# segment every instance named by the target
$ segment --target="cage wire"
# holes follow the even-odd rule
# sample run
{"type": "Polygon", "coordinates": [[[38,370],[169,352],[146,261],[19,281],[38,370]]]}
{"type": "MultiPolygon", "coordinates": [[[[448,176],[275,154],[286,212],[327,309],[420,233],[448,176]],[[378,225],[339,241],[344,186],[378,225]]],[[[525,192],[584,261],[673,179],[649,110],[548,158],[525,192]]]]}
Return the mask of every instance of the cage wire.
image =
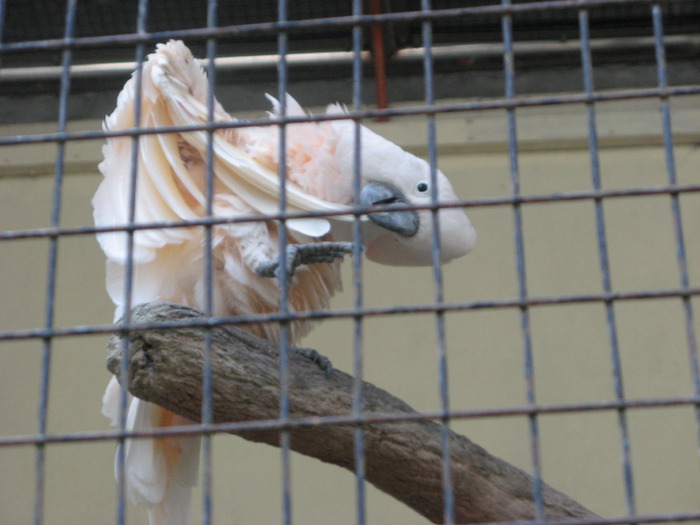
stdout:
{"type": "MultiPolygon", "coordinates": [[[[76,461],[89,477],[99,470],[103,480],[112,475],[110,448],[100,448],[99,460],[89,469],[79,457],[93,442],[112,446],[136,435],[127,431],[127,395],[123,391],[118,428],[109,431],[95,419],[87,427],[64,425],[60,418],[49,426],[50,407],[62,403],[70,405],[89,394],[81,389],[80,369],[69,375],[56,367],[67,351],[64,341],[86,340],[94,350],[115,328],[104,315],[110,308],[102,292],[92,288],[82,300],[99,301],[101,321],[92,316],[76,320],[60,312],[67,302],[57,297],[71,286],[79,286],[84,275],[95,275],[103,269],[97,257],[86,257],[98,270],[82,267],[82,258],[70,260],[70,270],[61,259],[70,242],[94,243],[94,234],[109,231],[126,231],[129,239],[124,298],[127,313],[132,305],[133,240],[135,232],[155,228],[192,226],[204,228],[205,320],[201,323],[207,342],[204,360],[202,422],[179,432],[198,433],[203,438],[201,488],[201,500],[194,502],[203,523],[225,523],[231,519],[219,511],[226,503],[218,499],[217,485],[229,483],[214,472],[224,447],[213,443],[219,434],[241,430],[279,431],[280,441],[279,519],[284,523],[314,520],[314,514],[303,514],[294,497],[297,481],[292,468],[292,435],[295,429],[327,425],[353,425],[352,466],[355,483],[351,493],[352,513],[343,519],[333,513],[338,522],[370,523],[395,522],[377,509],[388,504],[368,489],[367,454],[366,430],[371,423],[412,421],[418,419],[435,420],[441,423],[440,458],[441,520],[446,523],[459,522],[453,479],[461,473],[454,470],[450,454],[451,428],[493,436],[496,449],[518,458],[519,466],[532,475],[533,518],[518,521],[548,521],[544,480],[562,489],[602,516],[578,519],[579,523],[643,523],[700,521],[700,508],[697,504],[698,477],[687,473],[697,469],[700,428],[700,371],[697,352],[697,322],[694,310],[700,289],[693,280],[693,268],[700,254],[693,221],[699,219],[697,193],[700,189],[697,167],[690,165],[700,132],[697,122],[674,135],[671,112],[676,101],[699,101],[700,81],[697,66],[697,39],[690,28],[700,14],[696,1],[596,0],[533,2],[429,2],[331,2],[327,3],[271,2],[236,2],[235,7],[212,0],[205,4],[141,1],[131,4],[69,1],[48,4],[7,0],[0,3],[0,78],[7,122],[0,144],[5,155],[2,200],[4,209],[23,213],[0,212],[4,224],[0,236],[4,266],[2,301],[5,321],[0,327],[4,409],[0,453],[8,477],[0,485],[0,520],[4,523],[80,523],[82,518],[61,513],[67,505],[75,510],[76,502],[56,503],[58,499],[75,499],[65,491],[74,483],[48,483],[62,475],[51,472],[67,463],[50,461],[56,447],[74,444],[67,462],[76,461]],[[420,149],[429,162],[432,187],[436,189],[437,169],[444,157],[439,150],[441,118],[459,118],[467,121],[499,118],[506,148],[492,148],[483,154],[496,166],[483,177],[499,171],[509,176],[480,194],[462,194],[458,205],[474,215],[480,235],[479,246],[464,261],[478,259],[480,251],[488,253],[491,242],[503,244],[503,239],[488,236],[503,231],[488,225],[489,220],[509,221],[509,255],[499,262],[484,255],[484,263],[454,263],[444,269],[439,265],[440,255],[437,190],[433,189],[431,209],[434,217],[432,236],[432,271],[416,275],[428,280],[430,285],[424,302],[388,296],[383,291],[392,271],[367,284],[372,268],[365,268],[362,256],[360,219],[368,210],[353,208],[353,256],[343,265],[351,283],[347,305],[320,312],[294,312],[289,309],[288,296],[292,277],[282,273],[280,280],[280,310],[276,313],[257,316],[215,317],[213,303],[212,229],[232,220],[213,216],[214,176],[214,132],[227,126],[214,120],[214,102],[223,91],[237,73],[251,69],[269,68],[262,81],[281,103],[280,117],[271,123],[265,119],[242,120],[238,125],[273,125],[279,128],[280,183],[282,187],[278,213],[262,219],[280,221],[280,265],[286,266],[287,220],[299,217],[287,211],[285,180],[286,127],[300,118],[288,115],[284,94],[305,84],[295,84],[296,68],[319,63],[326,71],[313,81],[320,86],[309,98],[324,93],[324,81],[334,90],[333,77],[339,62],[349,66],[350,74],[342,77],[348,110],[346,118],[356,123],[355,137],[360,146],[354,152],[354,200],[359,203],[361,145],[359,124],[374,125],[377,119],[400,124],[422,116],[425,122],[420,149]],[[142,136],[155,130],[139,129],[116,133],[72,125],[72,113],[84,118],[90,108],[76,108],[75,89],[85,90],[90,84],[111,94],[109,100],[95,104],[97,112],[109,113],[115,102],[115,85],[124,82],[127,71],[135,70],[135,84],[140,85],[143,64],[156,43],[182,38],[193,45],[205,62],[209,86],[207,106],[209,122],[199,128],[207,133],[206,166],[206,213],[203,219],[187,223],[147,224],[135,222],[137,167],[137,148],[132,148],[130,189],[131,211],[127,223],[108,227],[89,226],[89,210],[73,226],[61,220],[69,215],[66,206],[80,206],[89,209],[89,199],[76,203],[87,194],[78,190],[67,171],[73,148],[101,141],[116,134],[127,136],[137,145],[142,136]],[[281,328],[279,382],[281,393],[278,419],[224,424],[214,422],[212,402],[212,330],[223,325],[243,326],[260,321],[279,323],[281,328]],[[351,363],[353,380],[352,413],[310,419],[294,417],[289,395],[290,321],[306,318],[320,319],[321,326],[345,320],[351,324],[350,337],[335,343],[352,354],[351,363]],[[432,410],[423,408],[410,415],[400,414],[366,415],[363,380],[378,378],[369,363],[383,363],[374,356],[381,349],[366,341],[374,326],[390,325],[395,318],[408,319],[409,325],[428,327],[428,316],[434,333],[427,358],[414,357],[420,363],[429,363],[433,371],[422,369],[423,381],[431,381],[436,395],[432,410]],[[522,168],[523,156],[530,152],[520,136],[522,119],[529,111],[584,107],[585,142],[588,159],[588,188],[578,181],[573,189],[563,189],[556,180],[546,182],[544,191],[533,192],[533,170],[522,168]],[[605,170],[605,148],[615,147],[615,143],[601,137],[601,123],[612,103],[654,102],[658,115],[656,140],[647,141],[646,147],[662,146],[666,180],[659,182],[643,173],[618,187],[605,181],[613,175],[605,170]],[[554,207],[569,209],[585,203],[593,235],[576,240],[580,250],[595,254],[597,264],[590,288],[536,286],[537,292],[532,292],[531,262],[538,263],[537,252],[544,250],[542,238],[531,233],[539,224],[554,240],[565,234],[566,222],[562,214],[561,234],[557,232],[558,221],[543,222],[528,211],[554,207]],[[583,372],[587,360],[601,360],[600,355],[578,356],[535,378],[544,368],[546,342],[538,334],[551,311],[574,315],[572,308],[600,307],[593,314],[600,315],[607,340],[591,336],[591,345],[597,340],[609,354],[596,377],[583,372]],[[647,264],[665,277],[659,280],[649,279],[649,286],[617,286],[613,274],[622,276],[633,269],[615,269],[614,260],[621,249],[614,244],[624,237],[644,236],[631,221],[622,225],[609,221],[610,209],[620,203],[655,203],[662,198],[670,211],[663,235],[667,242],[657,247],[637,240],[647,251],[621,260],[647,264]],[[489,314],[513,313],[517,316],[518,348],[499,355],[500,362],[485,367],[492,372],[500,368],[517,370],[520,379],[509,372],[486,379],[466,366],[478,366],[479,359],[466,360],[461,351],[473,356],[486,338],[477,332],[489,314]],[[657,348],[656,354],[639,366],[635,362],[643,357],[633,352],[636,339],[629,334],[626,305],[645,305],[658,304],[673,320],[673,325],[659,337],[659,342],[670,341],[674,348],[657,348]],[[540,84],[533,90],[526,84],[526,94],[518,93],[519,77],[529,78],[530,72],[518,69],[521,58],[529,65],[546,56],[555,69],[559,55],[574,52],[579,54],[575,67],[578,86],[567,90],[540,84]],[[585,421],[574,433],[588,429],[592,452],[602,438],[593,437],[605,416],[614,415],[616,429],[606,437],[615,441],[618,450],[601,452],[602,458],[577,457],[570,443],[555,442],[547,436],[552,427],[568,428],[572,417],[585,421]],[[39,176],[28,169],[22,170],[31,145],[56,147],[51,168],[52,175],[49,219],[44,223],[45,209],[38,213],[36,202],[28,199],[39,176]],[[575,379],[576,383],[597,377],[601,383],[611,380],[610,394],[598,392],[594,398],[554,400],[547,392],[553,374],[575,379]],[[652,443],[659,462],[639,467],[641,456],[650,454],[648,445],[635,446],[643,438],[641,428],[663,428],[666,421],[682,422],[676,433],[684,435],[685,448],[675,449],[676,455],[663,444],[665,433],[652,443]],[[524,394],[510,401],[466,398],[455,394],[455,384],[470,380],[492,392],[513,380],[524,394]],[[680,471],[682,489],[674,485],[674,497],[663,505],[649,499],[656,475],[662,481],[664,473],[689,463],[695,467],[680,471]],[[35,109],[17,107],[23,104],[42,104],[45,90],[57,89],[57,112],[51,120],[54,131],[31,125],[35,109]],[[623,72],[629,69],[629,85],[597,87],[594,79],[599,55],[602,69],[613,65],[623,72]],[[446,76],[458,65],[484,65],[486,81],[464,84],[464,76],[451,85],[446,76]],[[639,70],[636,60],[640,50],[651,51],[655,78],[651,85],[630,81],[639,70]],[[404,68],[418,72],[422,95],[418,98],[406,80],[407,100],[393,100],[401,97],[401,76],[392,84],[392,76],[404,68]],[[504,436],[500,430],[485,431],[487,424],[496,427],[503,421],[527,421],[525,436],[504,436]],[[25,312],[21,311],[24,302],[11,291],[16,283],[44,294],[25,312]],[[624,382],[644,367],[649,389],[636,387],[631,397],[624,382]],[[23,252],[15,246],[42,243],[41,258],[21,259],[23,252]],[[561,460],[572,471],[551,481],[552,461],[561,460]],[[45,280],[33,275],[31,282],[19,277],[25,271],[35,270],[40,261],[47,270],[45,280]],[[514,273],[514,287],[506,294],[488,289],[509,280],[514,273]],[[389,82],[389,107],[375,107],[367,101],[381,101],[389,82]],[[635,415],[642,413],[652,419],[649,427],[640,427],[635,415]],[[667,363],[683,351],[683,364],[674,368],[667,363]],[[604,503],[607,490],[618,495],[617,503],[604,503]],[[587,473],[589,461],[598,468],[605,463],[607,470],[587,473]],[[386,52],[386,68],[371,69],[386,52]],[[630,58],[624,59],[602,53],[610,48],[630,58]],[[673,69],[677,82],[668,73],[676,60],[685,70],[673,69]],[[98,65],[95,59],[103,54],[111,63],[98,65]],[[454,327],[458,324],[470,326],[467,335],[454,327]],[[34,314],[39,305],[43,310],[43,320],[38,320],[34,314]],[[552,45],[551,35],[560,35],[563,41],[552,45]],[[682,147],[683,165],[679,170],[678,150],[682,147]],[[19,416],[9,408],[16,404],[23,413],[19,416]],[[376,305],[367,296],[383,298],[376,305]],[[505,152],[507,164],[496,159],[505,152]],[[65,398],[64,390],[73,391],[72,398],[65,398]],[[519,456],[512,453],[520,446],[524,450],[519,456]],[[666,54],[668,49],[674,49],[671,61],[666,54]],[[681,371],[684,376],[663,377],[681,371]],[[670,420],[662,414],[680,414],[670,420]],[[466,291],[471,283],[478,292],[466,291]],[[502,78],[502,83],[492,83],[492,78],[502,78]],[[539,39],[547,39],[546,45],[538,45],[539,39]],[[642,480],[636,472],[645,468],[642,480]],[[460,339],[451,338],[452,333],[460,334],[460,339]],[[655,379],[663,386],[655,389],[655,379]],[[674,145],[680,135],[683,142],[674,145]],[[669,27],[673,35],[664,34],[669,27]],[[61,285],[61,274],[67,283],[61,285]]],[[[117,492],[108,484],[99,485],[101,510],[91,523],[138,523],[144,515],[128,512],[123,447],[119,447],[116,462],[117,492]]],[[[575,338],[599,327],[572,324],[564,326],[554,345],[582,348],[575,338]]],[[[460,188],[478,188],[478,183],[465,181],[469,168],[460,165],[450,177],[460,179],[460,188]]],[[[403,373],[394,362],[384,380],[396,387],[403,373]]],[[[410,288],[416,278],[397,269],[396,278],[401,288],[410,288]]],[[[553,148],[559,154],[577,159],[563,163],[584,162],[567,149],[574,149],[562,136],[563,149],[553,148]]],[[[90,176],[88,187],[95,188],[98,179],[95,165],[83,168],[90,176]]],[[[623,163],[636,163],[634,148],[622,149],[623,163]]],[[[135,328],[128,315],[118,329],[120,334],[127,334],[135,328]]],[[[397,521],[422,523],[417,514],[395,515],[397,521]]],[[[697,115],[691,103],[673,117],[683,121],[684,114],[697,115]]],[[[124,357],[119,372],[123,381],[129,376],[129,361],[124,357]]],[[[168,435],[169,429],[157,429],[138,436],[153,437],[168,435]]],[[[136,97],[135,122],[140,122],[141,100],[136,97]]],[[[100,354],[91,353],[89,358],[101,367],[100,354]]],[[[320,122],[327,117],[309,115],[305,120],[320,122]]],[[[158,131],[180,132],[193,130],[174,127],[158,131]]],[[[128,355],[128,338],[123,338],[123,357],[128,355]]],[[[495,323],[506,333],[505,316],[495,323]]],[[[409,342],[415,328],[404,326],[409,342]]],[[[416,374],[406,375],[405,382],[418,381],[416,374]]],[[[319,107],[336,100],[324,99],[317,102],[319,107]]],[[[273,456],[272,448],[255,453],[273,456]]],[[[255,221],[261,218],[242,217],[236,221],[255,221]]],[[[555,266],[544,273],[566,271],[555,266]]],[[[574,443],[579,443],[571,433],[563,433],[574,443]]],[[[555,116],[541,123],[550,127],[555,116]]],[[[643,218],[633,216],[641,225],[647,224],[643,218]]],[[[634,111],[624,114],[634,121],[634,111]]],[[[468,149],[464,162],[471,162],[468,149]]],[[[322,503],[305,501],[304,506],[322,503]]],[[[646,334],[645,326],[635,328],[646,334]]],[[[458,144],[461,138],[449,137],[458,144]]],[[[313,483],[324,485],[322,478],[313,483]]],[[[238,92],[247,101],[248,94],[238,92]]]]}

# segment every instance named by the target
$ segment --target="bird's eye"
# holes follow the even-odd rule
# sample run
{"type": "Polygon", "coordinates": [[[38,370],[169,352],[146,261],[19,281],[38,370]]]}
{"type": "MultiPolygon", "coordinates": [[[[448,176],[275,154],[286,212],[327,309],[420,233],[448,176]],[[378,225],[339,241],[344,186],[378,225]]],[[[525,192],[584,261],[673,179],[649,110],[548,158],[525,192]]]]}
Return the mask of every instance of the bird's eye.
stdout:
{"type": "Polygon", "coordinates": [[[429,187],[428,183],[424,182],[419,182],[416,187],[419,192],[423,193],[427,191],[428,191],[429,187]]]}

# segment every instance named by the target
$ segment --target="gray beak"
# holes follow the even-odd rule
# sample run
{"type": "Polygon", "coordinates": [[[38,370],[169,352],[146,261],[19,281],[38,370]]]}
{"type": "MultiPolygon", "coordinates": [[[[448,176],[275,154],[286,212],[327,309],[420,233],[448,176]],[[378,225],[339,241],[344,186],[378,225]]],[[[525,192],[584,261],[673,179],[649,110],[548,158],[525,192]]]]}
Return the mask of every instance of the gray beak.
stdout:
{"type": "MultiPolygon", "coordinates": [[[[403,237],[411,237],[417,233],[420,221],[416,211],[396,211],[386,210],[367,214],[369,219],[378,225],[403,237]]],[[[387,206],[393,204],[406,204],[405,198],[401,191],[394,187],[389,185],[377,182],[370,182],[362,188],[360,196],[361,206],[387,206]]]]}

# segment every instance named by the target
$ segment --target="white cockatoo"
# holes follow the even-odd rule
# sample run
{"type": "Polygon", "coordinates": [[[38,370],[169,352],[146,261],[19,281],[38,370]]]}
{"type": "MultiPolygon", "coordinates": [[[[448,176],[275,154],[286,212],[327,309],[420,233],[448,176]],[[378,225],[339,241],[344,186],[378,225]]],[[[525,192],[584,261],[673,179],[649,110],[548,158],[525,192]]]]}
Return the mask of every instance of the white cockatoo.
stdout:
{"type": "MultiPolygon", "coordinates": [[[[288,309],[293,312],[324,309],[340,286],[339,261],[352,238],[352,215],[355,148],[360,147],[360,206],[378,206],[396,203],[428,207],[432,202],[430,165],[362,126],[358,146],[354,122],[342,119],[286,125],[286,199],[288,212],[325,211],[339,215],[316,218],[293,218],[286,221],[288,243],[300,249],[289,254],[297,270],[289,267],[288,309]]],[[[138,138],[135,222],[140,223],[197,220],[206,216],[205,163],[208,139],[213,142],[213,183],[212,214],[216,217],[253,217],[279,213],[280,179],[277,124],[268,126],[227,128],[214,131],[144,134],[138,138]]],[[[279,246],[279,222],[270,219],[214,225],[211,236],[213,314],[218,316],[251,315],[278,311],[280,294],[275,272],[279,246]]],[[[164,300],[205,309],[204,227],[187,227],[138,230],[133,234],[133,278],[131,304],[164,300]]],[[[135,503],[147,505],[151,525],[188,523],[192,488],[196,482],[200,441],[195,437],[171,437],[125,441],[125,468],[128,497],[135,503]]],[[[208,83],[204,70],[182,41],[159,44],[143,65],[140,128],[206,124],[208,83]]],[[[374,208],[362,218],[362,241],[368,259],[391,265],[432,265],[433,215],[432,209],[393,211],[374,208]]],[[[104,178],[93,199],[95,224],[114,228],[128,224],[133,140],[130,136],[108,138],[103,150],[104,160],[99,166],[104,178]]],[[[474,247],[476,233],[461,207],[439,209],[439,240],[441,263],[462,256],[474,247]]],[[[107,257],[107,289],[116,306],[115,320],[123,314],[125,267],[128,255],[126,232],[99,233],[98,240],[107,257]]],[[[193,423],[152,404],[130,397],[126,429],[137,430],[193,423]]],[[[136,80],[131,78],[120,93],[115,111],[105,119],[104,128],[110,132],[135,128],[136,80]]],[[[103,413],[116,424],[119,412],[119,385],[113,377],[103,398],[103,413]]],[[[437,170],[435,193],[440,204],[458,200],[447,178],[437,170]]],[[[244,325],[247,330],[276,343],[280,328],[272,323],[244,325]]],[[[309,331],[309,320],[299,320],[289,325],[292,344],[309,331]]],[[[215,100],[212,119],[216,122],[234,121],[215,100]]],[[[285,115],[305,116],[303,109],[288,95],[285,115]]],[[[342,116],[344,109],[332,104],[326,112],[342,116]]],[[[279,113],[279,103],[270,97],[275,115],[279,113]]]]}

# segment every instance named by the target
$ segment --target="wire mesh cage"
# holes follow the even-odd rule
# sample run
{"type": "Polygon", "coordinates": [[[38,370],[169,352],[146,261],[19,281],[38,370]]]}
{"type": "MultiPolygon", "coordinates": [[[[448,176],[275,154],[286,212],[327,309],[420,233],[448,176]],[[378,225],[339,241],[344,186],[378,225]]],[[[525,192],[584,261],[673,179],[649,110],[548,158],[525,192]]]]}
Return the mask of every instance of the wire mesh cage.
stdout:
{"type": "MultiPolygon", "coordinates": [[[[539,522],[618,523],[699,522],[700,371],[697,348],[700,241],[694,226],[700,222],[700,69],[698,65],[700,6],[691,0],[470,1],[192,2],[29,1],[0,0],[0,431],[0,523],[149,523],[143,492],[135,497],[130,453],[144,445],[155,463],[195,437],[202,440],[188,467],[196,473],[191,523],[316,523],[539,522]],[[148,89],[155,45],[181,39],[201,62],[201,99],[182,113],[200,121],[157,120],[148,89]],[[321,241],[347,240],[342,266],[334,248],[291,272],[269,272],[263,292],[245,284],[256,272],[218,254],[244,250],[217,237],[223,230],[238,238],[262,225],[273,241],[268,255],[283,268],[297,255],[286,247],[314,241],[309,229],[342,222],[344,234],[320,232],[321,241]],[[326,184],[329,195],[346,184],[345,208],[333,207],[289,175],[295,162],[325,162],[316,183],[330,175],[335,147],[295,138],[296,129],[334,129],[347,131],[346,179],[326,184]],[[241,162],[273,187],[255,208],[248,178],[226,187],[231,156],[247,150],[240,137],[256,133],[274,136],[269,165],[241,162]],[[166,406],[168,422],[135,427],[126,390],[112,390],[117,409],[112,428],[100,413],[104,387],[115,376],[137,396],[166,406]],[[115,165],[123,179],[108,196],[126,211],[104,222],[90,203],[103,180],[105,144],[121,144],[126,152],[115,165]],[[463,230],[449,231],[448,217],[467,212],[480,237],[474,252],[441,265],[463,230]],[[375,249],[365,226],[383,227],[384,216],[415,217],[412,230],[375,249]],[[124,115],[133,124],[101,126],[130,77],[134,103],[124,115]],[[426,169],[417,186],[428,198],[417,203],[400,190],[407,165],[426,169]],[[150,216],[173,187],[190,215],[150,216]],[[392,178],[390,195],[367,205],[365,189],[378,181],[372,169],[392,178]],[[159,235],[181,238],[195,231],[197,249],[176,257],[159,235]],[[170,339],[157,354],[158,338],[181,334],[183,327],[199,334],[191,355],[170,339]],[[201,310],[163,310],[130,313],[143,302],[171,301],[201,310]],[[233,186],[248,213],[223,212],[221,196],[233,186]],[[375,156],[374,138],[363,126],[403,148],[375,156]],[[140,246],[150,243],[162,265],[148,275],[140,246]],[[190,189],[171,181],[197,164],[200,178],[190,189]],[[143,186],[148,174],[161,169],[170,174],[170,186],[143,186]],[[109,238],[127,255],[104,272],[109,238]],[[299,359],[311,347],[330,359],[334,369],[299,359]],[[325,282],[309,282],[309,266],[340,272],[325,282]],[[164,373],[181,350],[195,364],[164,373]],[[416,261],[406,251],[417,235],[427,246],[416,261]],[[295,304],[300,289],[323,297],[316,303],[295,304]],[[448,178],[459,200],[446,202],[439,193],[448,178]],[[151,284],[167,277],[178,283],[178,293],[151,284]],[[280,101],[270,116],[266,92],[280,101]],[[325,305],[342,278],[346,288],[325,305]],[[255,302],[267,292],[275,308],[255,302]],[[404,150],[426,160],[405,162],[404,150]],[[161,164],[149,164],[162,147],[161,164]],[[109,338],[108,371],[103,350],[109,338]]],[[[156,513],[162,494],[149,502],[151,523],[188,523],[189,510],[165,517],[156,513]]]]}

